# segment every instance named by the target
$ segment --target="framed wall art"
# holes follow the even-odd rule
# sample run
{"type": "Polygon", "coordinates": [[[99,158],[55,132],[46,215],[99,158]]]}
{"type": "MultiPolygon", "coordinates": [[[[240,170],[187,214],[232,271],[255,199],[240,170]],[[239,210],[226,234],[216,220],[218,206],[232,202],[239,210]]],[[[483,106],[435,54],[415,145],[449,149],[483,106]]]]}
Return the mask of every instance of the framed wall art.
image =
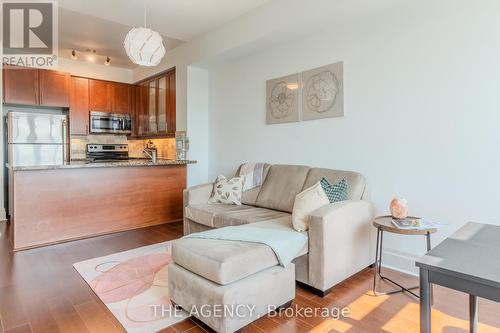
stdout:
{"type": "Polygon", "coordinates": [[[343,79],[343,63],[339,62],[334,64],[329,65],[302,72],[302,101],[301,120],[309,120],[334,117],[344,117],[343,79]]]}
{"type": "Polygon", "coordinates": [[[274,124],[290,122],[296,122],[300,120],[300,74],[293,74],[291,75],[266,81],[266,102],[267,106],[266,111],[266,124],[274,124]]]}

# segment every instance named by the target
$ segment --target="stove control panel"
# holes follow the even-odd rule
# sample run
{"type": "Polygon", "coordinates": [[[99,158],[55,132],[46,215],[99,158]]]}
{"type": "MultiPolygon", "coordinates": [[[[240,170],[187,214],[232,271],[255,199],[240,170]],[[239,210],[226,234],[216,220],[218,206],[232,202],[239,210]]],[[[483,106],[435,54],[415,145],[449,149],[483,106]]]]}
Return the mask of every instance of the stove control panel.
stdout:
{"type": "Polygon", "coordinates": [[[127,144],[87,144],[87,152],[127,152],[129,151],[128,146],[127,144]]]}

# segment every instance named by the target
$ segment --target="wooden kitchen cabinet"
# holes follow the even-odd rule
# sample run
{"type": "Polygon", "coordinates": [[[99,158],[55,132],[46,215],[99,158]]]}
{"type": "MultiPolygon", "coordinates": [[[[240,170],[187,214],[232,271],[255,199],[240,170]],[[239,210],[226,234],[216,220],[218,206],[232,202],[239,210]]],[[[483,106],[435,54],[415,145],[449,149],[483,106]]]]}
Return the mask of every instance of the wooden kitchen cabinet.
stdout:
{"type": "Polygon", "coordinates": [[[148,134],[148,115],[147,111],[148,101],[148,85],[144,83],[139,85],[135,86],[135,105],[133,125],[134,127],[134,131],[133,135],[137,137],[142,137],[148,134]]]}
{"type": "Polygon", "coordinates": [[[107,81],[105,81],[90,79],[89,82],[89,90],[90,98],[89,96],[90,106],[90,110],[93,111],[106,112],[110,112],[111,107],[110,96],[110,91],[109,86],[107,81]]]}
{"type": "Polygon", "coordinates": [[[133,110],[132,85],[128,84],[93,79],[79,78],[74,77],[72,84],[72,102],[70,108],[71,134],[78,135],[84,135],[88,134],[89,129],[89,111],[120,113],[124,113],[131,114],[133,110]]]}
{"type": "Polygon", "coordinates": [[[157,96],[157,118],[156,125],[157,133],[162,134],[175,134],[176,111],[175,71],[171,71],[162,76],[160,76],[156,82],[158,88],[156,92],[157,96]]]}
{"type": "Polygon", "coordinates": [[[168,96],[167,125],[167,133],[175,136],[176,128],[176,74],[175,70],[170,72],[168,76],[169,83],[168,90],[169,88],[168,96]]]}
{"type": "Polygon", "coordinates": [[[174,137],[176,128],[176,83],[175,68],[151,78],[147,79],[135,85],[80,77],[72,77],[67,73],[57,71],[10,66],[6,65],[3,69],[3,79],[4,103],[36,106],[40,105],[54,107],[70,108],[70,131],[72,135],[87,135],[89,131],[89,112],[93,111],[132,114],[133,137],[143,138],[154,137],[174,137]]]}
{"type": "Polygon", "coordinates": [[[71,77],[70,93],[70,110],[69,114],[70,120],[70,131],[71,135],[87,135],[89,131],[89,79],[78,77],[71,77]]]}
{"type": "Polygon", "coordinates": [[[134,136],[139,137],[174,137],[176,129],[176,86],[175,68],[157,76],[146,80],[138,84],[135,89],[136,104],[135,107],[135,117],[134,136]]]}
{"type": "Polygon", "coordinates": [[[90,110],[93,111],[119,113],[124,113],[131,114],[131,85],[123,83],[112,82],[99,80],[90,79],[89,85],[90,93],[90,110]]]}
{"type": "Polygon", "coordinates": [[[50,70],[3,65],[3,71],[4,77],[3,81],[4,97],[4,103],[27,105],[39,105],[55,107],[69,107],[70,81],[70,74],[68,73],[50,70]]]}
{"type": "Polygon", "coordinates": [[[39,101],[39,69],[3,65],[3,102],[13,104],[34,105],[38,105],[39,101]]]}
{"type": "Polygon", "coordinates": [[[158,133],[158,96],[159,98],[158,89],[158,80],[153,80],[148,82],[148,96],[147,115],[148,129],[147,134],[154,135],[158,133]]]}
{"type": "Polygon", "coordinates": [[[110,97],[111,105],[111,112],[116,113],[122,113],[131,114],[131,86],[128,84],[118,83],[112,82],[108,82],[108,88],[110,97]]]}
{"type": "Polygon", "coordinates": [[[70,84],[71,78],[69,73],[50,70],[39,70],[39,83],[40,97],[39,104],[45,106],[65,107],[69,107],[70,91],[70,84]]]}

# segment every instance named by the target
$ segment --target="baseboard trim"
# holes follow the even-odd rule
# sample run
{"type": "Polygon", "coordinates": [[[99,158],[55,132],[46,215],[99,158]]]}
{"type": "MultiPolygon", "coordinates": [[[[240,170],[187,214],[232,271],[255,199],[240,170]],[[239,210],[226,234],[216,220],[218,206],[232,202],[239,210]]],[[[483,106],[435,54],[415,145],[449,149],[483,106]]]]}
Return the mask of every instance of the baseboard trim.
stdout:
{"type": "Polygon", "coordinates": [[[415,255],[395,250],[389,249],[384,249],[382,263],[382,267],[388,268],[393,270],[414,276],[418,276],[418,270],[414,263],[421,257],[415,255]]]}

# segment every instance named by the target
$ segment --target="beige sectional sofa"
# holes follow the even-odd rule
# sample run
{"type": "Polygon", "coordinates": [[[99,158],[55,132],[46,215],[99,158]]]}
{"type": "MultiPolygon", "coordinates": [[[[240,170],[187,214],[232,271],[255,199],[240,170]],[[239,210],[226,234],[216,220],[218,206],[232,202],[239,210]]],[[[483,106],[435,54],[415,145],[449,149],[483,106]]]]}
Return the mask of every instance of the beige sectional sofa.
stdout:
{"type": "Polygon", "coordinates": [[[266,221],[291,215],[296,194],[316,183],[324,177],[334,184],[345,178],[348,183],[348,192],[349,200],[326,205],[313,212],[310,217],[310,227],[308,233],[308,247],[303,255],[295,259],[295,279],[308,286],[321,295],[328,293],[333,286],[372,264],[370,253],[370,224],[373,218],[373,206],[363,199],[366,185],[365,179],[360,173],[293,165],[266,165],[264,171],[264,181],[262,185],[244,193],[241,206],[213,204],[207,203],[213,187],[211,183],[192,187],[184,191],[185,214],[184,219],[184,233],[188,234],[226,226],[266,221]]]}

